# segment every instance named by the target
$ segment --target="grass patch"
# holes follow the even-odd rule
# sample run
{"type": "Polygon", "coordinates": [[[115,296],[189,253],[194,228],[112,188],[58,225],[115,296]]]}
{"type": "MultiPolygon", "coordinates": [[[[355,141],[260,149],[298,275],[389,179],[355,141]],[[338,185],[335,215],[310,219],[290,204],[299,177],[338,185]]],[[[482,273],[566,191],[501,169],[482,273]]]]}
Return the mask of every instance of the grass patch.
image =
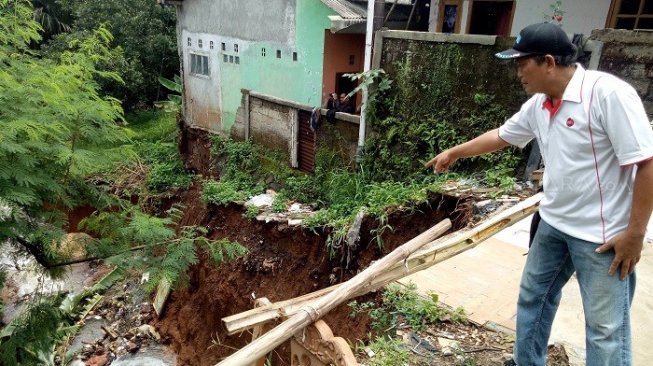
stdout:
{"type": "Polygon", "coordinates": [[[102,152],[106,157],[106,163],[96,168],[92,175],[95,180],[113,182],[113,189],[122,196],[138,196],[143,199],[164,195],[170,192],[189,188],[192,182],[192,176],[185,169],[177,148],[177,127],[175,114],[157,110],[126,114],[128,136],[131,138],[123,143],[101,146],[102,152]]]}
{"type": "MultiPolygon", "coordinates": [[[[280,187],[272,206],[273,212],[284,212],[287,208],[288,202],[295,201],[310,205],[318,211],[303,222],[310,229],[325,228],[330,234],[327,242],[331,255],[335,256],[342,247],[342,241],[358,213],[362,211],[376,218],[381,222],[381,226],[375,230],[377,245],[382,246],[381,234],[386,230],[393,230],[386,224],[389,213],[395,210],[413,210],[416,206],[428,202],[430,192],[440,192],[443,182],[456,177],[452,174],[433,175],[428,172],[403,181],[389,180],[376,180],[364,166],[354,170],[344,164],[337,153],[323,148],[318,149],[315,172],[311,175],[289,168],[286,155],[255,145],[251,141],[239,142],[219,136],[212,136],[212,158],[220,175],[220,181],[209,180],[204,183],[203,196],[205,202],[223,205],[235,201],[244,201],[252,196],[263,192],[265,188],[272,185],[280,187]]],[[[252,211],[247,217],[254,216],[252,211]]]]}
{"type": "Polygon", "coordinates": [[[359,303],[355,300],[348,304],[352,311],[352,317],[359,313],[368,313],[372,321],[372,328],[378,331],[387,332],[401,322],[406,323],[413,331],[422,331],[427,324],[434,324],[439,322],[448,321],[455,323],[463,323],[467,322],[464,309],[460,308],[451,310],[438,303],[438,294],[430,293],[430,298],[425,298],[419,295],[415,284],[411,283],[407,286],[395,284],[388,285],[382,295],[382,302],[380,306],[372,302],[359,303]]]}

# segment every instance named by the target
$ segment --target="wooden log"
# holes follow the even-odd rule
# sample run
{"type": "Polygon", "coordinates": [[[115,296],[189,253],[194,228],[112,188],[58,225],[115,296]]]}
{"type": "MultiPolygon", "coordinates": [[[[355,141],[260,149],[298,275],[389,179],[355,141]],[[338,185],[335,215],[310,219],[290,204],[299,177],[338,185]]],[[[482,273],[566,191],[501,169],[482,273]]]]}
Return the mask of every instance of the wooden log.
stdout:
{"type": "MultiPolygon", "coordinates": [[[[407,261],[395,264],[389,271],[377,277],[359,294],[352,294],[352,298],[356,297],[375,290],[393,281],[427,268],[435,264],[443,261],[461,252],[472,248],[491,236],[529,215],[537,209],[542,193],[535,195],[470,229],[465,229],[452,233],[426,245],[420,250],[409,257],[407,261]]],[[[303,307],[339,287],[340,284],[294,298],[226,317],[222,319],[223,323],[229,334],[236,334],[259,324],[293,314],[303,307]]]]}
{"type": "Polygon", "coordinates": [[[225,365],[240,366],[250,364],[266,354],[293,336],[295,332],[316,321],[333,308],[350,298],[351,294],[360,292],[371,280],[391,267],[396,263],[406,258],[415,251],[439,236],[451,228],[451,221],[446,219],[433,227],[402,245],[381,259],[375,262],[363,271],[328,294],[318,299],[311,305],[306,306],[281,324],[224,360],[217,365],[225,365]]]}
{"type": "MultiPolygon", "coordinates": [[[[264,334],[267,329],[263,329],[267,326],[271,327],[271,325],[261,324],[254,328],[252,334],[252,342],[258,338],[263,334],[264,334]]],[[[255,307],[258,307],[270,305],[271,303],[267,298],[263,297],[256,300],[254,304],[255,307]]],[[[266,359],[265,355],[257,360],[250,366],[265,366],[266,359]]]]}

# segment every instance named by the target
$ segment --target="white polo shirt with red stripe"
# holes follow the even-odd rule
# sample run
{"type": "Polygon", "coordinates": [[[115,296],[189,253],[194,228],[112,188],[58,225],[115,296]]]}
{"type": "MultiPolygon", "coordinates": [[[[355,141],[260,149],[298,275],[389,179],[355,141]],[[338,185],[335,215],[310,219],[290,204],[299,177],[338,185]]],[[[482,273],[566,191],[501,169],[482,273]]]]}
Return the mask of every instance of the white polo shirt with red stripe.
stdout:
{"type": "Polygon", "coordinates": [[[653,158],[653,132],[640,98],[632,86],[612,75],[597,71],[585,71],[581,65],[577,65],[575,73],[566,88],[560,106],[553,106],[545,94],[536,94],[523,104],[519,112],[506,121],[499,129],[499,137],[513,145],[523,147],[535,137],[538,141],[546,167],[544,174],[544,197],[540,204],[540,214],[543,220],[557,229],[576,238],[596,243],[603,243],[626,229],[630,216],[633,186],[636,164],[653,158]]]}

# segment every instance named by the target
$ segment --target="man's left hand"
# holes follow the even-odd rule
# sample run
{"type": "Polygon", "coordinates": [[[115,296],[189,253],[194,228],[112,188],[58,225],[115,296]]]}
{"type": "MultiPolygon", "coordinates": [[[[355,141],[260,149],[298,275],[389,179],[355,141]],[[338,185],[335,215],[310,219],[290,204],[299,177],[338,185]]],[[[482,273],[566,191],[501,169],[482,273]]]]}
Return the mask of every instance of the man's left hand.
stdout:
{"type": "Polygon", "coordinates": [[[628,274],[634,272],[636,264],[638,263],[641,257],[641,253],[643,248],[644,236],[633,235],[625,231],[612,238],[595,250],[598,253],[604,253],[613,248],[615,252],[615,256],[609,268],[608,273],[609,275],[613,275],[620,266],[620,279],[624,280],[628,274]]]}

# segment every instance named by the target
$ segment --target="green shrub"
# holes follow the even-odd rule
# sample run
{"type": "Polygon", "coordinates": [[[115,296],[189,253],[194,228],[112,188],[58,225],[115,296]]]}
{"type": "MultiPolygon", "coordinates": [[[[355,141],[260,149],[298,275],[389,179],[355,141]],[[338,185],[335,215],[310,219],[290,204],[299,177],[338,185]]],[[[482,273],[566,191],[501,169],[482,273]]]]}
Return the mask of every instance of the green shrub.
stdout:
{"type": "Polygon", "coordinates": [[[247,192],[240,190],[238,184],[232,181],[220,181],[210,180],[204,183],[202,191],[202,198],[204,202],[219,205],[226,205],[232,202],[240,202],[245,201],[248,197],[247,192]]]}
{"type": "Polygon", "coordinates": [[[259,208],[253,205],[249,205],[251,206],[248,206],[242,216],[248,219],[251,220],[255,220],[259,213],[259,208]]]}
{"type": "Polygon", "coordinates": [[[425,325],[445,321],[450,321],[458,323],[462,323],[467,322],[463,308],[459,308],[452,311],[438,304],[438,298],[437,294],[431,294],[431,298],[424,298],[419,295],[415,284],[411,283],[407,286],[393,284],[389,285],[384,291],[382,296],[383,298],[381,306],[377,306],[373,303],[359,303],[355,301],[348,304],[352,310],[352,315],[362,312],[367,312],[372,320],[372,327],[377,330],[385,330],[393,328],[398,322],[400,317],[415,331],[423,330],[425,325]]]}

